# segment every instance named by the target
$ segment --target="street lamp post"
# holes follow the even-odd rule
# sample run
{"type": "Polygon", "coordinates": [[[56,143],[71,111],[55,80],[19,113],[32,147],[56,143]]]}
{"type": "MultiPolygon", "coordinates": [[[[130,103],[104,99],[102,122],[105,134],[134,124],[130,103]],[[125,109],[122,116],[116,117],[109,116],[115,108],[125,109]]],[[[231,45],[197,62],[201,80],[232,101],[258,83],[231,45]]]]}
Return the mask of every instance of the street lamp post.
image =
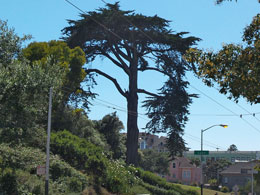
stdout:
{"type": "Polygon", "coordinates": [[[216,126],[220,126],[224,128],[227,128],[228,126],[229,125],[220,124],[216,124],[218,125],[213,125],[205,129],[202,129],[201,132],[201,153],[200,157],[201,163],[201,195],[203,195],[203,184],[204,186],[203,181],[204,183],[203,178],[203,165],[202,161],[203,153],[202,155],[203,147],[203,132],[204,132],[211,128],[216,126]]]}

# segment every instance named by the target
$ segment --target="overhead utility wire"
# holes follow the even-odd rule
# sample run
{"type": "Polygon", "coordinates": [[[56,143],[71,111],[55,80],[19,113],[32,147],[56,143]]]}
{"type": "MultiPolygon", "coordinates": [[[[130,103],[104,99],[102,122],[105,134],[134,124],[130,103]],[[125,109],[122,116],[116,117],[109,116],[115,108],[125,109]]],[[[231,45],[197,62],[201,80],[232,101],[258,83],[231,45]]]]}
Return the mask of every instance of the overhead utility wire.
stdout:
{"type": "Polygon", "coordinates": [[[200,90],[190,84],[190,86],[194,89],[198,91],[208,98],[213,101],[220,106],[225,109],[237,116],[246,123],[259,133],[260,133],[260,130],[254,126],[249,122],[243,118],[239,117],[241,116],[237,114],[225,106],[218,102],[214,99],[209,96],[200,90]]]}
{"type": "MultiPolygon", "coordinates": [[[[152,41],[154,42],[156,41],[152,38],[146,33],[141,29],[134,24],[132,22],[122,15],[120,16],[124,19],[130,24],[136,28],[145,36],[152,41]]],[[[103,3],[108,4],[105,0],[101,0],[103,3]]]]}
{"type": "MultiPolygon", "coordinates": [[[[138,29],[139,29],[139,31],[149,39],[154,42],[155,42],[153,38],[152,38],[146,33],[141,29],[134,24],[125,17],[122,15],[121,17],[124,19],[130,24],[138,29]]],[[[240,107],[245,111],[249,113],[249,115],[253,115],[259,122],[260,120],[256,117],[255,117],[255,113],[253,113],[253,114],[248,111],[242,107],[243,106],[237,105],[240,107]]],[[[105,0],[101,0],[103,3],[108,4],[105,0]]],[[[236,112],[235,114],[234,112],[234,116],[237,116],[236,112]]],[[[230,110],[229,110],[229,111],[233,112],[230,110]]],[[[239,115],[242,116],[242,115],[243,114],[239,115]]],[[[142,115],[144,115],[143,113],[142,115]]]]}
{"type": "MultiPolygon", "coordinates": [[[[111,30],[103,24],[92,17],[88,17],[99,25],[106,29],[108,31],[115,36],[120,39],[124,39],[122,38],[117,34],[111,30]]],[[[86,14],[88,13],[84,11],[74,4],[69,1],[70,0],[64,0],[75,8],[79,10],[81,12],[85,14],[86,14]]]]}
{"type": "MultiPolygon", "coordinates": [[[[206,145],[213,148],[219,148],[224,150],[225,149],[216,144],[208,141],[206,140],[204,140],[204,145],[206,145]]],[[[201,143],[201,142],[200,138],[197,137],[191,134],[185,133],[184,137],[185,136],[187,136],[191,139],[199,143],[201,143]]]]}
{"type": "MultiPolygon", "coordinates": [[[[224,148],[222,148],[218,145],[206,140],[203,141],[207,142],[205,144],[213,148],[217,148],[217,147],[222,149],[224,148]]],[[[115,107],[108,106],[104,104],[99,104],[105,106],[109,108],[113,108],[111,109],[122,111],[127,113],[128,112],[124,109],[125,110],[115,108],[115,107]]],[[[201,139],[191,134],[185,133],[184,137],[186,135],[192,137],[194,138],[192,139],[197,139],[197,140],[199,143],[198,139],[199,140],[201,139]]],[[[115,105],[107,101],[99,99],[99,101],[103,102],[102,101],[108,104],[115,105]]],[[[138,117],[143,119],[147,121],[149,121],[148,119],[138,116],[138,117]]]]}
{"type": "MultiPolygon", "coordinates": [[[[200,143],[200,141],[196,139],[191,136],[190,136],[187,134],[186,134],[183,136],[194,141],[200,143]]],[[[209,147],[214,148],[215,149],[220,147],[216,145],[215,147],[215,144],[213,145],[206,143],[203,144],[209,147]]],[[[224,148],[219,148],[222,149],[224,150],[224,148]]]]}
{"type": "MultiPolygon", "coordinates": [[[[249,114],[240,114],[240,118],[241,117],[245,115],[252,115],[254,118],[260,122],[260,121],[256,116],[255,117],[256,113],[252,113],[237,103],[233,100],[232,100],[238,107],[248,113],[249,114]]],[[[213,88],[217,90],[218,92],[219,90],[217,88],[213,86],[213,88]]]]}
{"type": "MultiPolygon", "coordinates": [[[[127,113],[127,110],[125,108],[118,106],[117,105],[102,99],[97,98],[95,98],[101,102],[98,102],[94,100],[95,103],[102,106],[113,109],[114,110],[120,111],[126,113],[127,113]],[[109,105],[114,105],[112,106],[109,105]]],[[[205,143],[204,144],[212,148],[219,148],[225,150],[222,148],[218,145],[213,143],[206,140],[204,140],[205,143]]],[[[197,142],[199,142],[200,138],[197,137],[191,134],[185,133],[184,137],[188,137],[188,138],[193,140],[197,142]]],[[[61,89],[62,91],[67,92],[72,92],[68,90],[72,90],[73,89],[66,87],[61,87],[65,89],[61,89]]],[[[138,117],[142,119],[148,121],[150,120],[143,117],[139,116],[138,115],[137,113],[137,115],[138,117]]]]}
{"type": "MultiPolygon", "coordinates": [[[[92,18],[91,18],[93,21],[100,25],[107,30],[117,37],[117,38],[122,39],[120,36],[109,29],[104,25],[96,20],[92,18]]],[[[239,115],[235,113],[231,110],[227,108],[221,104],[216,101],[212,98],[206,95],[205,93],[201,92],[202,93],[210,99],[219,105],[235,115],[237,116],[239,115]]],[[[260,133],[260,131],[250,123],[243,118],[240,118],[249,125],[258,132],[260,133]]],[[[86,13],[86,12],[82,10],[72,3],[70,1],[66,0],[65,1],[67,2],[77,9],[84,13],[86,13]]],[[[151,40],[153,41],[153,39],[148,35],[141,30],[139,28],[140,32],[141,32],[147,37],[151,40]]],[[[103,3],[108,4],[103,0],[100,1],[105,2],[103,3]]],[[[190,85],[192,87],[196,89],[196,88],[190,85]]],[[[138,113],[135,114],[138,116],[138,113]]],[[[130,22],[127,20],[126,18],[127,22],[130,22]]],[[[137,28],[136,26],[132,24],[134,26],[137,28]]],[[[134,114],[133,112],[132,114],[134,114]]]]}
{"type": "MultiPolygon", "coordinates": [[[[107,30],[118,38],[120,39],[124,39],[121,37],[117,34],[109,29],[104,25],[98,21],[93,18],[89,18],[91,19],[98,24],[107,30]]],[[[126,18],[123,16],[122,16],[126,21],[135,27],[139,29],[139,31],[145,35],[146,37],[152,41],[154,41],[151,37],[144,32],[134,24],[126,18]]],[[[70,0],[64,0],[74,7],[83,13],[87,14],[88,13],[84,11],[74,4],[69,1],[70,0]]],[[[216,101],[212,98],[208,96],[208,97],[219,105],[223,107],[232,113],[236,116],[237,116],[239,115],[235,113],[229,109],[225,107],[221,104],[216,101]]],[[[257,128],[253,127],[250,123],[250,127],[251,126],[255,129],[260,132],[257,128]]],[[[107,2],[103,0],[100,0],[104,3],[107,4],[107,2]]],[[[260,121],[260,120],[255,117],[256,119],[260,121]]],[[[250,111],[249,113],[251,114],[250,111]]],[[[146,114],[141,114],[144,115],[146,114]]],[[[246,122],[248,123],[247,120],[246,122]]]]}

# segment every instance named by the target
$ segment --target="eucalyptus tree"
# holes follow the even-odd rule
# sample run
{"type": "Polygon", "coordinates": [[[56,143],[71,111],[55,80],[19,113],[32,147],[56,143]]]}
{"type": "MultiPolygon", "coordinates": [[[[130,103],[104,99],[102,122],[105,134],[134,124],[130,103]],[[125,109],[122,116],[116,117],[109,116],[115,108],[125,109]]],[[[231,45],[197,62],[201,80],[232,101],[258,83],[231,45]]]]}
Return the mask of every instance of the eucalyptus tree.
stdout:
{"type": "Polygon", "coordinates": [[[118,2],[114,4],[107,4],[105,8],[99,8],[98,10],[86,13],[82,13],[79,20],[69,20],[69,26],[63,29],[64,39],[70,47],[80,46],[85,53],[87,64],[93,61],[99,56],[107,59],[111,61],[113,65],[121,69],[128,80],[128,89],[124,90],[118,80],[112,75],[97,68],[86,68],[86,74],[94,80],[94,75],[101,75],[111,81],[122,96],[126,99],[128,115],[127,124],[127,156],[126,163],[137,164],[137,158],[138,140],[139,132],[137,124],[138,114],[138,93],[146,94],[148,98],[143,105],[147,108],[148,117],[152,120],[146,125],[148,129],[153,132],[167,132],[169,136],[168,144],[173,156],[185,149],[185,143],[182,137],[184,125],[187,120],[188,107],[191,102],[191,96],[185,91],[189,83],[183,80],[186,70],[190,69],[181,56],[200,39],[190,36],[185,32],[176,33],[169,28],[170,21],[157,16],[146,16],[141,14],[137,14],[133,11],[125,11],[121,10],[118,2]],[[157,93],[153,93],[138,86],[139,72],[154,71],[166,76],[167,79],[162,88],[158,89],[157,93]]]}

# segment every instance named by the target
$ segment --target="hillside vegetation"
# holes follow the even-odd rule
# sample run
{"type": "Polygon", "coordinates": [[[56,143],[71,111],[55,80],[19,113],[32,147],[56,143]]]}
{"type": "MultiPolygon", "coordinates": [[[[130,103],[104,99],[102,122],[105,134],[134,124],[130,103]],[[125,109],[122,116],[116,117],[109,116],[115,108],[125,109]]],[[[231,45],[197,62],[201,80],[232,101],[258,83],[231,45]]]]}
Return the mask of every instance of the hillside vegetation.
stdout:
{"type": "Polygon", "coordinates": [[[53,87],[53,92],[51,141],[49,193],[54,195],[71,194],[135,194],[140,193],[176,195],[197,195],[195,191],[187,190],[170,183],[152,173],[125,164],[125,137],[119,133],[124,128],[122,123],[115,113],[104,116],[100,121],[91,121],[87,116],[88,106],[88,98],[92,98],[96,94],[91,94],[82,89],[80,83],[84,81],[85,72],[82,67],[85,62],[84,54],[79,47],[71,49],[63,41],[54,41],[38,43],[34,42],[23,48],[24,43],[29,37],[20,37],[15,34],[14,30],[9,28],[6,22],[0,21],[0,115],[0,194],[9,195],[33,195],[44,194],[45,176],[36,175],[37,166],[46,164],[46,136],[48,110],[49,88],[53,87]]]}

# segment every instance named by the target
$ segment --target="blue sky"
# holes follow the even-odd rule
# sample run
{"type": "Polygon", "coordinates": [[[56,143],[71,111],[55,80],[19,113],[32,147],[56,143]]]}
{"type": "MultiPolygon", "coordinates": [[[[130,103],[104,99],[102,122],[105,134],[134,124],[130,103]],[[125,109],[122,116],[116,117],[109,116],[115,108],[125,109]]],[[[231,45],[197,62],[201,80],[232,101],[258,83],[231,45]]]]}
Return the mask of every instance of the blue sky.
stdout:
{"type": "MultiPolygon", "coordinates": [[[[165,0],[161,1],[149,0],[122,0],[120,4],[123,10],[134,10],[138,13],[151,16],[156,14],[171,21],[171,29],[177,32],[184,31],[190,32],[190,35],[198,37],[203,40],[197,46],[205,49],[216,50],[220,49],[223,43],[241,43],[241,36],[246,25],[250,24],[252,17],[259,13],[260,4],[255,0],[238,0],[238,3],[232,2],[227,2],[216,7],[214,0],[165,0]]],[[[200,95],[200,98],[194,100],[190,108],[190,118],[186,126],[184,138],[191,149],[196,150],[200,148],[200,130],[215,124],[229,124],[228,128],[215,127],[204,133],[204,148],[210,150],[216,150],[217,146],[221,150],[225,150],[232,144],[236,144],[239,150],[260,150],[260,105],[251,105],[242,99],[236,104],[219,93],[216,89],[206,87],[201,80],[196,79],[192,74],[188,74],[188,81],[193,85],[189,89],[190,93],[196,93],[200,95]],[[255,117],[247,114],[256,113],[255,117]],[[238,116],[242,114],[242,119],[238,116]]],[[[62,35],[60,30],[68,25],[66,19],[79,19],[79,11],[70,5],[64,0],[28,0],[24,1],[18,0],[10,0],[1,2],[0,11],[0,19],[8,21],[9,26],[13,26],[19,35],[30,34],[34,37],[32,41],[43,41],[58,40],[62,35]]],[[[96,91],[100,96],[93,103],[92,110],[88,117],[96,120],[100,119],[106,114],[116,111],[120,118],[126,126],[126,103],[124,98],[120,96],[112,84],[108,81],[98,76],[96,91]]],[[[157,74],[141,74],[139,83],[141,87],[154,91],[162,85],[164,78],[157,74]]],[[[117,78],[124,88],[127,88],[127,80],[118,69],[111,68],[110,63],[105,60],[99,60],[92,63],[92,67],[97,67],[109,72],[117,78]]],[[[93,0],[89,1],[77,0],[70,0],[84,11],[92,11],[105,5],[101,0],[93,0]]],[[[146,126],[147,118],[141,114],[145,113],[140,104],[138,123],[140,130],[146,126]]],[[[109,3],[114,3],[114,0],[105,0],[109,3]]],[[[144,101],[144,96],[140,96],[139,99],[144,101]]]]}

